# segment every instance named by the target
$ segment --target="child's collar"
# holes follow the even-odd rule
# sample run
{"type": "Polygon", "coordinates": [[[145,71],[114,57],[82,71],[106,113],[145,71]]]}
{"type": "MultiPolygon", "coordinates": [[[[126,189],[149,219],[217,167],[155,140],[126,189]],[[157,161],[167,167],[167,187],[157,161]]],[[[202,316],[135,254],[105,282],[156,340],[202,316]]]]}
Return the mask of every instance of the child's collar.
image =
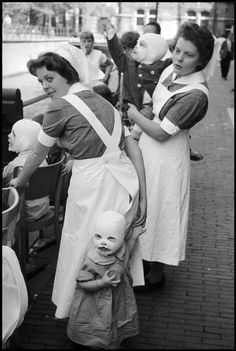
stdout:
{"type": "Polygon", "coordinates": [[[107,256],[102,256],[95,247],[92,247],[89,251],[87,255],[89,259],[91,259],[94,263],[102,265],[109,265],[114,263],[116,258],[117,258],[121,261],[123,261],[125,253],[125,242],[122,246],[115,254],[107,256]]]}

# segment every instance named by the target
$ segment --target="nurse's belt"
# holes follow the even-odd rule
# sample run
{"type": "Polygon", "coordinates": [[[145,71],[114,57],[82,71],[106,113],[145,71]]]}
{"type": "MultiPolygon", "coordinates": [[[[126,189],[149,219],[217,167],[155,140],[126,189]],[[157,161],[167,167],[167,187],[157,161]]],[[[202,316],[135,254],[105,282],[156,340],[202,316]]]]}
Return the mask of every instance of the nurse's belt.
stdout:
{"type": "Polygon", "coordinates": [[[111,136],[102,124],[91,110],[79,97],[74,94],[68,94],[62,97],[73,105],[88,121],[94,129],[95,131],[107,147],[107,151],[112,152],[116,152],[120,150],[118,145],[119,145],[121,134],[121,124],[119,112],[113,107],[114,111],[114,115],[115,121],[113,131],[111,136]]]}

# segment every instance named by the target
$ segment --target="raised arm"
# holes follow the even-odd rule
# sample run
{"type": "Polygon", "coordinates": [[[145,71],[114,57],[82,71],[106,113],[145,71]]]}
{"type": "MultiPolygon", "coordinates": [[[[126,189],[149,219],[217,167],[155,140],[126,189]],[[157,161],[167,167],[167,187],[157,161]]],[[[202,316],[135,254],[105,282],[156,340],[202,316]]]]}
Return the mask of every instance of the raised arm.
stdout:
{"type": "Polygon", "coordinates": [[[108,25],[104,27],[104,31],[107,38],[108,47],[112,58],[116,65],[119,70],[119,71],[124,72],[127,68],[129,58],[128,57],[125,53],[116,34],[114,27],[110,24],[108,24],[108,25]]]}

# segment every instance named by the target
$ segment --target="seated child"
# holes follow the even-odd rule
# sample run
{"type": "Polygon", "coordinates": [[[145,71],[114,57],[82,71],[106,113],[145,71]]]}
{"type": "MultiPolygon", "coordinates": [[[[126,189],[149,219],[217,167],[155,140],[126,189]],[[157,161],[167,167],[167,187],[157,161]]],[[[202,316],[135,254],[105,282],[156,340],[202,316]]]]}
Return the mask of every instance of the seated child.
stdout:
{"type": "MultiPolygon", "coordinates": [[[[114,28],[111,24],[107,24],[107,26],[104,25],[104,30],[107,36],[108,47],[112,57],[119,70],[124,73],[124,81],[126,78],[126,88],[129,92],[129,101],[126,101],[126,104],[131,103],[135,105],[141,114],[150,119],[154,117],[152,111],[152,102],[151,98],[160,76],[162,72],[167,66],[171,64],[172,59],[161,60],[168,50],[168,45],[164,38],[158,34],[150,33],[146,33],[139,37],[137,43],[132,52],[132,57],[131,57],[125,53],[115,32],[114,28]]],[[[140,128],[135,125],[133,136],[135,139],[139,139],[141,132],[140,128]]]]}
{"type": "Polygon", "coordinates": [[[77,277],[77,282],[71,307],[67,330],[67,334],[72,341],[78,344],[91,347],[109,349],[118,349],[123,339],[139,334],[137,310],[136,302],[132,286],[132,280],[129,268],[129,259],[133,251],[134,246],[137,239],[145,230],[140,227],[133,228],[133,232],[129,239],[125,242],[126,221],[124,216],[114,211],[107,211],[100,214],[97,219],[94,230],[93,240],[93,244],[86,254],[83,266],[77,277]]]}
{"type": "Polygon", "coordinates": [[[93,33],[89,31],[85,31],[80,34],[80,45],[88,61],[94,66],[102,70],[106,69],[105,70],[105,74],[101,80],[102,83],[108,84],[108,81],[113,65],[112,61],[100,50],[94,49],[94,38],[93,33]]]}
{"type": "MultiPolygon", "coordinates": [[[[2,176],[3,186],[6,187],[13,178],[14,172],[14,167],[23,167],[24,164],[28,156],[33,149],[34,144],[37,139],[38,134],[42,126],[37,122],[25,118],[17,121],[12,127],[11,133],[8,135],[9,145],[9,150],[18,154],[16,158],[11,161],[4,167],[2,176]]],[[[49,197],[47,196],[40,199],[34,200],[26,200],[26,204],[25,213],[27,221],[32,221],[41,217],[49,211],[49,197]]],[[[48,166],[46,160],[44,160],[40,166],[48,166]]]]}

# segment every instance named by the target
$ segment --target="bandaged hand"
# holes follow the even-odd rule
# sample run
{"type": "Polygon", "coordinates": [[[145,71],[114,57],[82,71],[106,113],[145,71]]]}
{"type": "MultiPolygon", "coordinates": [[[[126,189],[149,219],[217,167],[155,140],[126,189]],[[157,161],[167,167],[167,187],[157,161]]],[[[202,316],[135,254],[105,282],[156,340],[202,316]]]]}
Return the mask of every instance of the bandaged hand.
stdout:
{"type": "Polygon", "coordinates": [[[112,39],[116,32],[115,27],[111,24],[110,20],[109,22],[108,20],[106,24],[103,24],[103,27],[104,33],[107,39],[110,40],[112,39]]]}

